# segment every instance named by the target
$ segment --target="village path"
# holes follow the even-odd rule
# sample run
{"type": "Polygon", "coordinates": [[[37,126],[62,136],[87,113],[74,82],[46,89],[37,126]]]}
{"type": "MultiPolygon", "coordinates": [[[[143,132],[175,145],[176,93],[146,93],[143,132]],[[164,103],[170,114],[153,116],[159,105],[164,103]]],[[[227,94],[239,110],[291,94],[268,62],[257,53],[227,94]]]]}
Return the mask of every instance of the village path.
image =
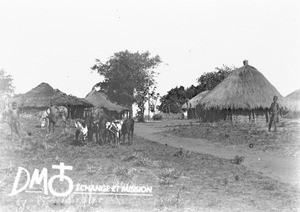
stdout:
{"type": "Polygon", "coordinates": [[[283,156],[261,151],[253,151],[249,148],[243,148],[234,146],[230,146],[226,147],[212,143],[207,140],[203,139],[185,138],[170,134],[171,133],[164,132],[164,129],[155,127],[148,123],[135,123],[135,134],[146,139],[175,147],[181,147],[187,150],[196,152],[204,154],[209,154],[219,158],[232,159],[237,155],[246,157],[242,164],[250,169],[258,173],[263,173],[264,175],[282,182],[291,184],[300,188],[300,160],[299,156],[291,158],[292,157],[283,157],[283,156]]]}

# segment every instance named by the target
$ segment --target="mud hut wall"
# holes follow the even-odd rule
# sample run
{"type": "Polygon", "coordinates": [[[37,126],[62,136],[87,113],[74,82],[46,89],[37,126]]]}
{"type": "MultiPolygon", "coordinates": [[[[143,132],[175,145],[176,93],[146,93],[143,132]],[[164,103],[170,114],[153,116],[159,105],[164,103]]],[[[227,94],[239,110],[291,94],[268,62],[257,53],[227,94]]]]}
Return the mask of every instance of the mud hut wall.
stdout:
{"type": "Polygon", "coordinates": [[[88,107],[82,106],[70,106],[70,112],[71,118],[78,118],[83,119],[84,117],[84,109],[88,107]]]}
{"type": "Polygon", "coordinates": [[[124,111],[120,112],[109,110],[103,107],[103,110],[106,115],[111,118],[118,119],[123,119],[123,117],[124,111]]]}
{"type": "Polygon", "coordinates": [[[187,111],[187,118],[190,119],[196,119],[197,118],[196,109],[194,108],[189,108],[187,111]]]}
{"type": "Polygon", "coordinates": [[[20,107],[19,109],[21,113],[34,114],[39,113],[43,111],[46,111],[48,107],[20,107]]]}
{"type": "Polygon", "coordinates": [[[247,110],[240,110],[242,109],[236,110],[219,110],[215,109],[205,110],[200,110],[200,109],[197,111],[200,121],[207,122],[216,122],[222,120],[226,121],[243,122],[249,122],[249,117],[251,117],[250,121],[261,122],[266,123],[266,116],[267,110],[262,109],[252,110],[253,111],[247,110]]]}

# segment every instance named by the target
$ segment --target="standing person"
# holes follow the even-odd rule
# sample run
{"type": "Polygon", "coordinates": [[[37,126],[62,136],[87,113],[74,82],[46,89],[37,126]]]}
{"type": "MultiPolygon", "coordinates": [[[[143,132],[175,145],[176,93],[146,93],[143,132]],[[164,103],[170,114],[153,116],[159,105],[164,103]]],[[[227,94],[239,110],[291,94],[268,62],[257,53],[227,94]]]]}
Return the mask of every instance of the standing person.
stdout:
{"type": "Polygon", "coordinates": [[[19,131],[20,131],[20,127],[19,116],[20,112],[17,106],[17,103],[16,102],[12,102],[12,107],[9,111],[9,123],[11,130],[11,136],[13,136],[13,132],[14,130],[17,135],[20,141],[21,141],[21,137],[19,131]]]}
{"type": "Polygon", "coordinates": [[[277,129],[276,122],[280,121],[279,120],[280,107],[278,103],[277,102],[278,98],[279,97],[275,96],[273,97],[273,101],[270,108],[270,119],[268,132],[269,131],[270,133],[271,129],[273,123],[274,125],[274,130],[276,133],[277,129]]]}

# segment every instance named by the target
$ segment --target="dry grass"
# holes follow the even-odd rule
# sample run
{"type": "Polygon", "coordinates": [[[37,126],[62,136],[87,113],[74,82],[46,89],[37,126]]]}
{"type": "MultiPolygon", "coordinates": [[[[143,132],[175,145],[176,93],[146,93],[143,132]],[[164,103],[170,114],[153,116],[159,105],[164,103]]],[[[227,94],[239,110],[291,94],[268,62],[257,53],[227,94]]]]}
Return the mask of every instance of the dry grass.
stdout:
{"type": "MultiPolygon", "coordinates": [[[[224,146],[235,145],[247,148],[252,148],[253,151],[257,150],[277,152],[280,154],[288,156],[294,156],[300,152],[300,145],[299,141],[300,135],[300,123],[296,120],[281,118],[278,127],[278,133],[268,132],[268,124],[261,122],[254,123],[244,122],[228,122],[222,121],[215,123],[197,123],[187,124],[189,123],[174,125],[166,125],[165,131],[182,137],[197,138],[201,138],[209,140],[211,142],[217,143],[224,146]]],[[[273,126],[272,131],[275,130],[273,126]]]]}
{"type": "MultiPolygon", "coordinates": [[[[12,141],[7,137],[8,130],[6,125],[0,125],[3,132],[0,136],[0,157],[2,162],[0,166],[0,199],[1,211],[97,211],[101,210],[108,211],[204,211],[210,210],[229,211],[242,211],[279,210],[296,211],[299,206],[299,191],[292,187],[248,170],[245,166],[231,163],[229,160],[217,158],[209,155],[197,154],[193,152],[188,152],[168,146],[160,145],[138,137],[134,138],[133,145],[114,148],[105,145],[101,146],[91,143],[84,147],[80,147],[72,145],[74,134],[73,129],[64,130],[57,128],[54,135],[50,135],[36,126],[36,119],[29,116],[21,120],[21,131],[26,143],[25,147],[16,141],[12,141]],[[36,167],[40,170],[45,166],[51,175],[56,172],[51,169],[52,164],[58,164],[63,161],[66,165],[73,165],[73,170],[67,172],[75,184],[100,185],[104,184],[115,185],[145,185],[153,187],[153,197],[107,196],[72,194],[67,197],[54,197],[41,194],[23,192],[11,197],[6,195],[10,193],[18,166],[26,168],[31,174],[36,167]],[[31,136],[25,136],[28,131],[32,132],[31,136]]],[[[60,184],[62,189],[66,188],[64,184],[60,184]]]]}

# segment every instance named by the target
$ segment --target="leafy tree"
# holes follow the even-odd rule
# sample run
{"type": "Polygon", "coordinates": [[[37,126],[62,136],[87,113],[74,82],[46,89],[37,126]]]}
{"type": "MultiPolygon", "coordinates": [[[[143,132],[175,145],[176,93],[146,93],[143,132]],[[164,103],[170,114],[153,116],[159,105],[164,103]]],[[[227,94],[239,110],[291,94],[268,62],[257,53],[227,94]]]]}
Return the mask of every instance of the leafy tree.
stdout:
{"type": "Polygon", "coordinates": [[[12,84],[12,82],[13,80],[11,75],[6,74],[4,70],[2,68],[0,71],[0,97],[10,96],[14,92],[14,88],[12,84]]]}
{"type": "Polygon", "coordinates": [[[199,88],[198,90],[200,91],[199,93],[206,90],[211,90],[214,88],[221,82],[230,74],[232,70],[236,69],[234,66],[230,67],[223,65],[224,66],[220,68],[216,67],[216,71],[205,73],[200,76],[197,80],[199,88]]]}
{"type": "Polygon", "coordinates": [[[159,106],[159,110],[168,113],[177,113],[181,111],[181,106],[187,101],[187,97],[185,89],[183,86],[178,87],[173,88],[169,91],[168,91],[167,95],[164,95],[161,99],[161,105],[159,106]]]}
{"type": "Polygon", "coordinates": [[[206,90],[211,90],[227,77],[235,67],[230,67],[223,65],[223,67],[219,68],[217,66],[216,71],[215,71],[202,74],[197,80],[199,84],[196,86],[192,85],[186,89],[182,86],[174,88],[173,88],[165,95],[161,98],[161,105],[159,106],[159,110],[168,113],[177,113],[181,111],[181,106],[189,100],[198,94],[206,90]]]}
{"type": "Polygon", "coordinates": [[[200,86],[196,86],[192,85],[186,89],[186,95],[187,99],[190,99],[197,95],[199,92],[198,93],[199,87],[200,86]]]}
{"type": "Polygon", "coordinates": [[[132,53],[126,50],[114,54],[106,63],[102,63],[99,59],[96,59],[96,64],[92,68],[92,70],[96,70],[100,75],[104,77],[103,81],[96,84],[105,92],[110,100],[124,106],[129,107],[132,114],[132,104],[136,102],[140,110],[139,113],[140,115],[139,120],[142,121],[144,120],[144,114],[145,106],[144,106],[148,99],[155,90],[156,88],[156,84],[155,77],[157,73],[153,70],[162,62],[159,56],[150,57],[150,53],[147,51],[143,53],[136,52],[132,53]]]}

